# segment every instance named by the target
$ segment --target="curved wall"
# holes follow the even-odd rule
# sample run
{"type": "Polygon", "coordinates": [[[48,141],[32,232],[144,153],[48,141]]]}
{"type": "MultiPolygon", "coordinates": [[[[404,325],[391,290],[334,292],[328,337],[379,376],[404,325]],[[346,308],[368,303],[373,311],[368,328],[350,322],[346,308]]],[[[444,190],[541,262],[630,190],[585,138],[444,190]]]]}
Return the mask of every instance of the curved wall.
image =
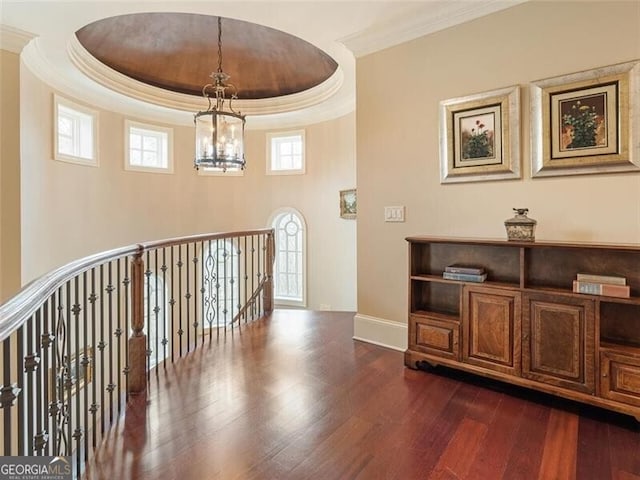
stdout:
{"type": "Polygon", "coordinates": [[[247,132],[245,151],[248,163],[244,176],[200,176],[192,167],[194,129],[188,127],[157,124],[173,128],[174,146],[174,174],[169,175],[124,171],[124,118],[138,120],[118,113],[99,109],[98,131],[99,167],[87,167],[53,160],[53,89],[41,81],[22,64],[21,73],[21,183],[22,279],[24,283],[68,261],[96,252],[142,241],[207,232],[236,230],[265,227],[272,212],[279,207],[290,206],[302,212],[308,223],[308,306],[314,310],[326,305],[335,310],[355,310],[355,222],[339,219],[338,190],[355,187],[355,115],[351,114],[337,119],[305,127],[307,174],[299,176],[265,176],[266,131],[252,130],[247,132]]]}
{"type": "Polygon", "coordinates": [[[0,110],[0,302],[4,301],[11,295],[18,291],[20,286],[20,230],[14,227],[19,224],[20,208],[20,149],[18,120],[20,115],[19,100],[19,55],[15,52],[0,50],[0,97],[2,101],[2,106],[0,110]]]}

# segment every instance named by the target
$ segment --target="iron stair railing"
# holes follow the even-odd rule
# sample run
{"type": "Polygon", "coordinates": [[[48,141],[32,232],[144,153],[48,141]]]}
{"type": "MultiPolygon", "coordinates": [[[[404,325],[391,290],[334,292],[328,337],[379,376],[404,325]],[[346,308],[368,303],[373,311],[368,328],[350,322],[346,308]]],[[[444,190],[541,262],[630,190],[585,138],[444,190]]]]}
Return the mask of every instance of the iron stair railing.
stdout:
{"type": "Polygon", "coordinates": [[[0,361],[2,365],[2,386],[0,392],[0,420],[4,432],[0,440],[0,451],[5,456],[71,456],[73,461],[74,477],[78,476],[110,425],[122,415],[130,395],[143,393],[152,373],[164,368],[218,336],[271,313],[273,306],[274,231],[269,229],[200,235],[132,245],[80,259],[57,269],[28,284],[15,296],[0,306],[0,361]]]}

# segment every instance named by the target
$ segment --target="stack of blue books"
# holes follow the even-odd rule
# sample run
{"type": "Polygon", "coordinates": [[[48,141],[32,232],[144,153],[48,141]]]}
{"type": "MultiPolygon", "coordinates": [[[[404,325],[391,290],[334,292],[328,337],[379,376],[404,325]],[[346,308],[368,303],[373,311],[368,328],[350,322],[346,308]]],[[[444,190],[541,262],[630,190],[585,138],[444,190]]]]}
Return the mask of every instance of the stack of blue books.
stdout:
{"type": "Polygon", "coordinates": [[[454,264],[446,267],[442,277],[445,279],[462,281],[473,282],[483,282],[487,279],[487,274],[484,268],[479,266],[462,265],[458,264],[454,264]]]}

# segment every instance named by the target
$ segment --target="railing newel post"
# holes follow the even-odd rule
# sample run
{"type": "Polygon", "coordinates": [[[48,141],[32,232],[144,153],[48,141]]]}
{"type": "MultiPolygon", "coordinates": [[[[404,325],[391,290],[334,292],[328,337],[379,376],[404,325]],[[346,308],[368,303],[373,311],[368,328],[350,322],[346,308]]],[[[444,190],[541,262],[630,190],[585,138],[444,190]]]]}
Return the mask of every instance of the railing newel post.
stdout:
{"type": "Polygon", "coordinates": [[[141,246],[131,262],[131,285],[132,289],[131,302],[131,310],[132,314],[131,321],[131,335],[129,339],[129,372],[128,376],[129,384],[129,394],[135,395],[144,393],[146,389],[146,382],[147,374],[146,370],[147,360],[146,350],[147,350],[146,334],[144,331],[144,274],[145,268],[143,256],[144,248],[141,246]]]}
{"type": "Polygon", "coordinates": [[[269,315],[273,310],[273,302],[274,298],[273,283],[273,267],[275,259],[275,251],[274,230],[272,229],[267,233],[266,242],[266,246],[265,261],[266,263],[264,272],[266,277],[264,287],[263,301],[264,313],[269,315]]]}

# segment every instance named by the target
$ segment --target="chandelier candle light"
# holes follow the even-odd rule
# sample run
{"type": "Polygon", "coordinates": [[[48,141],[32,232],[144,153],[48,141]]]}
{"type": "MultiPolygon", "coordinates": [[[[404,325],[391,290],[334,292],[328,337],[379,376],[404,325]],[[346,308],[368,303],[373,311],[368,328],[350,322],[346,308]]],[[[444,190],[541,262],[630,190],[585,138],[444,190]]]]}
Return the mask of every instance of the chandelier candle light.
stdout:
{"type": "Polygon", "coordinates": [[[218,70],[209,76],[215,81],[204,86],[202,92],[208,103],[208,109],[194,114],[194,121],[196,128],[196,144],[194,165],[197,170],[200,166],[222,169],[222,171],[233,170],[241,170],[245,169],[244,148],[244,134],[245,116],[232,109],[232,101],[237,98],[237,88],[226,81],[231,77],[222,71],[222,36],[221,17],[218,17],[218,70]],[[228,100],[228,111],[224,110],[225,106],[227,89],[231,89],[233,93],[228,100]],[[211,99],[215,99],[215,103],[211,99]]]}

